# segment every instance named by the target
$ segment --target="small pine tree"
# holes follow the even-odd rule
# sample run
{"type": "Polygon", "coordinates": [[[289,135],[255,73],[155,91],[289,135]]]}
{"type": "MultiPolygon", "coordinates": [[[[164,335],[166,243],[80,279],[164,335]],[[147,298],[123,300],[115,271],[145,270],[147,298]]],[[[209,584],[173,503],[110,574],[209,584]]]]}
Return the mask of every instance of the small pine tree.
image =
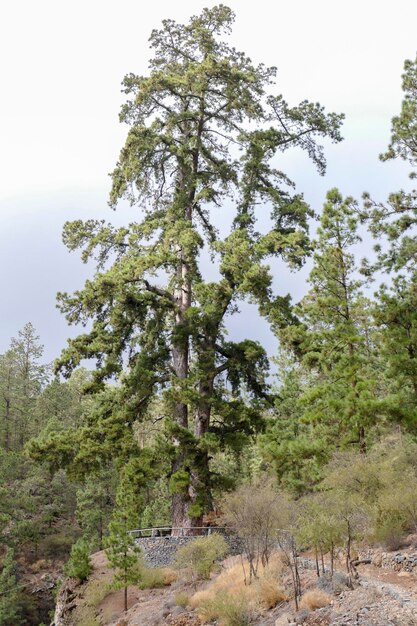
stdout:
{"type": "Polygon", "coordinates": [[[114,580],[116,587],[124,589],[124,610],[127,611],[127,593],[129,584],[135,584],[138,580],[138,572],[137,568],[138,556],[140,549],[136,544],[133,536],[128,531],[136,526],[138,515],[138,499],[130,482],[126,480],[122,480],[119,486],[116,498],[116,507],[113,513],[112,519],[109,525],[109,535],[106,539],[106,543],[107,547],[106,552],[109,562],[109,566],[116,570],[114,580]]]}
{"type": "Polygon", "coordinates": [[[16,626],[21,623],[19,616],[19,608],[18,593],[16,575],[16,568],[14,560],[14,554],[12,549],[8,549],[3,561],[3,566],[0,575],[0,626],[9,626],[12,624],[16,626]]]}
{"type": "Polygon", "coordinates": [[[90,559],[90,544],[85,538],[81,538],[72,546],[70,558],[65,568],[65,572],[67,576],[78,578],[81,582],[87,579],[92,570],[92,567],[90,559]]]}

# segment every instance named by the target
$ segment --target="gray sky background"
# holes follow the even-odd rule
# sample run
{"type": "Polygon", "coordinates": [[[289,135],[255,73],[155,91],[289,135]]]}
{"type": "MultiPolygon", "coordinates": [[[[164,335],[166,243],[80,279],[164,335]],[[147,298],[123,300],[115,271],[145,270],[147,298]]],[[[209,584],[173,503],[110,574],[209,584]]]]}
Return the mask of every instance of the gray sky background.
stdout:
{"type": "MultiPolygon", "coordinates": [[[[63,222],[79,218],[105,218],[119,224],[133,220],[135,212],[126,208],[114,213],[106,206],[109,187],[108,173],[113,169],[127,129],[118,123],[118,112],[123,99],[119,86],[125,73],[146,73],[150,53],[147,40],[151,30],[167,17],[183,22],[206,6],[217,4],[209,0],[180,1],[86,0],[17,0],[2,3],[0,11],[0,49],[2,92],[0,100],[0,280],[2,295],[0,322],[0,352],[6,349],[10,339],[29,320],[35,325],[46,348],[46,359],[54,359],[72,332],[55,307],[55,292],[79,288],[92,269],[82,265],[77,256],[67,252],[60,240],[63,222]]],[[[237,15],[232,43],[256,61],[278,66],[277,90],[293,105],[304,99],[321,102],[329,111],[345,112],[344,143],[327,148],[328,170],[324,178],[319,177],[305,157],[297,151],[286,157],[283,167],[316,210],[320,209],[328,189],[337,185],[343,193],[360,197],[365,189],[382,201],[390,191],[409,186],[408,169],[404,163],[379,163],[378,156],[388,145],[391,118],[399,111],[402,96],[401,76],[404,59],[415,57],[417,49],[417,3],[413,0],[392,2],[372,0],[301,0],[286,2],[228,0],[237,15]]],[[[232,337],[252,336],[266,342],[271,353],[276,344],[249,306],[239,318],[234,318],[232,337]]],[[[289,275],[276,265],[276,284],[282,294],[290,290],[297,299],[305,289],[306,270],[297,275],[289,275]]],[[[370,245],[368,240],[363,246],[365,254],[370,245]]]]}

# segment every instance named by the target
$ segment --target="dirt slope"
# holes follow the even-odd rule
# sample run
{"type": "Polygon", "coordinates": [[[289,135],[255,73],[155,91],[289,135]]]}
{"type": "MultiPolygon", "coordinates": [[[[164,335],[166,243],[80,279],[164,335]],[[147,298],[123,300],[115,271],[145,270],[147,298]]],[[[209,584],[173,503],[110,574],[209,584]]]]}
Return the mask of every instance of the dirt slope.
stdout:
{"type": "MultiPolygon", "coordinates": [[[[261,626],[284,626],[300,624],[307,626],[417,626],[417,579],[410,573],[386,570],[370,565],[360,567],[360,577],[353,590],[345,587],[339,594],[333,595],[331,605],[313,611],[303,610],[296,614],[292,602],[285,602],[271,610],[260,610],[252,623],[261,626]]],[[[191,596],[197,587],[178,581],[165,588],[140,590],[135,587],[129,588],[128,599],[129,609],[127,613],[123,613],[123,591],[109,591],[108,587],[112,574],[107,565],[105,554],[101,552],[92,556],[94,570],[87,584],[74,586],[74,582],[67,581],[67,591],[63,588],[59,597],[64,609],[62,615],[57,617],[54,626],[199,626],[203,624],[195,612],[188,607],[184,609],[176,605],[176,598],[181,591],[191,596]]],[[[315,588],[317,579],[313,570],[302,570],[302,581],[304,590],[315,588]]]]}

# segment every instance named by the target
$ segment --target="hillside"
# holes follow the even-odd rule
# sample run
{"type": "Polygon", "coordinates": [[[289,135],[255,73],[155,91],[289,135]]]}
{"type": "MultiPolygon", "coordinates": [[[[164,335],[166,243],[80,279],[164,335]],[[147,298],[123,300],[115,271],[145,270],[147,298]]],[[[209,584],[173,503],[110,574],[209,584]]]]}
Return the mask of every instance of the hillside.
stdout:
{"type": "MultiPolygon", "coordinates": [[[[198,598],[214,589],[220,607],[222,593],[229,592],[229,606],[235,609],[224,613],[222,624],[226,626],[243,626],[246,622],[245,613],[237,610],[234,602],[248,607],[247,617],[251,624],[262,626],[283,626],[301,624],[308,626],[414,626],[417,622],[417,565],[411,573],[401,568],[399,562],[405,562],[412,553],[417,563],[417,545],[412,543],[408,548],[398,552],[367,551],[372,555],[373,564],[359,566],[359,576],[351,590],[345,583],[347,577],[341,572],[336,572],[332,585],[327,578],[318,578],[313,570],[313,561],[307,554],[299,557],[304,566],[301,570],[303,593],[300,610],[296,612],[289,593],[287,600],[273,594],[269,587],[269,595],[260,593],[258,586],[253,594],[249,605],[244,600],[246,590],[242,587],[240,557],[229,557],[221,563],[219,573],[213,575],[208,582],[189,582],[184,571],[178,571],[178,579],[161,588],[143,589],[133,586],[129,587],[129,611],[123,612],[123,591],[108,591],[108,585],[112,576],[104,552],[93,554],[94,571],[84,585],[76,585],[72,579],[66,581],[59,597],[59,605],[54,626],[158,626],[164,624],[171,626],[199,626],[218,623],[215,618],[205,617],[201,605],[197,606],[198,598]],[[391,569],[379,567],[383,555],[385,563],[392,562],[391,569]],[[273,605],[267,608],[268,601],[273,605]]],[[[281,571],[279,577],[275,568],[275,582],[278,589],[289,591],[288,575],[281,571]]],[[[271,560],[276,563],[278,558],[276,554],[271,560]]],[[[273,580],[267,575],[268,583],[273,580]]]]}

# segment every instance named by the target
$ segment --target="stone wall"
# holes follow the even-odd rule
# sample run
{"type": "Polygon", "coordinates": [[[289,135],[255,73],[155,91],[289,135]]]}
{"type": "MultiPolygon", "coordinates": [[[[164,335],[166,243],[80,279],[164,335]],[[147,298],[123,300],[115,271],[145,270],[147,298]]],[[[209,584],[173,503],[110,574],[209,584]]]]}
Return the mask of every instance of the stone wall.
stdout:
{"type": "Polygon", "coordinates": [[[396,571],[402,571],[412,573],[417,576],[417,552],[385,552],[378,550],[365,552],[364,555],[371,559],[372,564],[383,569],[390,569],[396,571]]]}
{"type": "MultiPolygon", "coordinates": [[[[144,537],[136,539],[136,543],[141,549],[145,564],[150,567],[158,567],[170,565],[174,560],[177,550],[183,546],[198,538],[199,537],[193,536],[175,537],[167,536],[165,537],[144,537]]],[[[236,555],[242,553],[242,546],[238,535],[221,532],[225,539],[228,546],[228,555],[236,555]]]]}

